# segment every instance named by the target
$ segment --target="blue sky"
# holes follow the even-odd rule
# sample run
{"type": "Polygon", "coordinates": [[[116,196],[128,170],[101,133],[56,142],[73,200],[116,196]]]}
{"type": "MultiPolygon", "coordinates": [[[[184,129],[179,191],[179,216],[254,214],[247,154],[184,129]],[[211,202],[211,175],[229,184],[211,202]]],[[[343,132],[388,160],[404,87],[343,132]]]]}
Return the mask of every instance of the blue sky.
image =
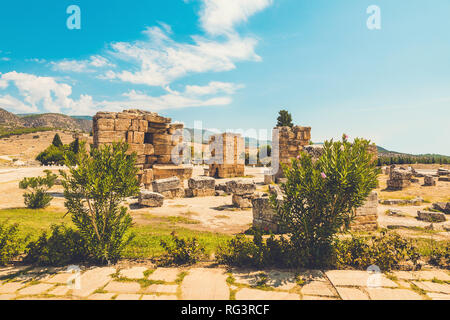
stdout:
{"type": "Polygon", "coordinates": [[[233,129],[271,129],[275,124],[278,111],[283,108],[292,112],[295,124],[312,127],[313,142],[338,137],[345,132],[351,137],[365,137],[388,149],[404,152],[450,154],[450,2],[446,0],[423,1],[353,0],[166,0],[162,1],[120,0],[49,0],[45,1],[2,1],[0,15],[0,107],[16,113],[55,112],[77,115],[91,115],[100,110],[118,111],[127,108],[138,108],[159,112],[192,127],[195,120],[202,120],[204,128],[233,129]],[[68,30],[66,8],[77,4],[81,10],[81,30],[68,30]],[[381,30],[369,30],[365,24],[369,16],[365,10],[371,5],[377,5],[381,11],[381,30]]]}

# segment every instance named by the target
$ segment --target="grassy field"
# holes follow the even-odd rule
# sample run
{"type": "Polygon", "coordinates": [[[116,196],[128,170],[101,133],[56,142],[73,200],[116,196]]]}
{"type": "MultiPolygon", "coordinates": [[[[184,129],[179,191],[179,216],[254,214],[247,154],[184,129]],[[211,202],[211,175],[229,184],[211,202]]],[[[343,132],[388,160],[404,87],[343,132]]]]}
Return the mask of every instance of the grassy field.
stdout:
{"type": "MultiPolygon", "coordinates": [[[[143,225],[136,225],[131,228],[131,232],[135,234],[135,237],[126,248],[123,255],[124,258],[135,259],[140,258],[144,259],[157,257],[163,254],[164,250],[160,245],[160,239],[169,240],[171,232],[175,232],[180,237],[197,237],[205,247],[207,254],[213,253],[219,244],[223,243],[232,237],[226,235],[217,233],[194,231],[184,227],[177,226],[177,224],[189,225],[197,222],[184,217],[147,217],[151,223],[143,225]]],[[[64,223],[68,226],[73,226],[70,215],[64,216],[64,212],[47,209],[42,210],[20,209],[6,209],[0,211],[0,222],[19,223],[20,235],[24,237],[29,234],[31,240],[35,240],[43,231],[50,230],[50,225],[64,223]]]]}

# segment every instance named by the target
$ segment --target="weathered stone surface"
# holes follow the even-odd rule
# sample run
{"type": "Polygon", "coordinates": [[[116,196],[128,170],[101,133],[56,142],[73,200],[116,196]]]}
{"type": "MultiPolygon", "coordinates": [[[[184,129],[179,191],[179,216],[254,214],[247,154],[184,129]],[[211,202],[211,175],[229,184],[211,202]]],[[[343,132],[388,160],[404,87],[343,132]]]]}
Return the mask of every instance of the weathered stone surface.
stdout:
{"type": "Polygon", "coordinates": [[[450,294],[450,286],[449,284],[441,283],[437,283],[429,281],[413,281],[414,284],[420,288],[426,291],[433,292],[448,294],[450,294]]]}
{"type": "Polygon", "coordinates": [[[376,288],[367,288],[369,295],[372,300],[422,300],[423,298],[418,294],[411,290],[403,289],[376,288]]]}
{"type": "Polygon", "coordinates": [[[379,202],[384,205],[404,205],[419,206],[423,204],[424,199],[421,197],[417,197],[413,199],[392,199],[380,200],[379,202]]]}
{"type": "Polygon", "coordinates": [[[141,300],[160,300],[164,301],[171,300],[177,300],[177,297],[174,295],[143,295],[141,300]]]}
{"type": "Polygon", "coordinates": [[[70,288],[68,286],[64,285],[59,285],[61,286],[57,286],[53,289],[48,292],[48,294],[58,296],[62,296],[67,295],[70,290],[70,288]]]}
{"type": "Polygon", "coordinates": [[[45,293],[48,290],[54,286],[51,284],[40,283],[40,284],[33,285],[20,290],[18,293],[21,295],[37,295],[45,293]]]}
{"type": "Polygon", "coordinates": [[[108,292],[119,293],[135,293],[141,290],[141,287],[139,283],[135,282],[124,282],[112,281],[103,289],[108,292]]]}
{"type": "Polygon", "coordinates": [[[439,202],[437,203],[433,203],[433,209],[440,211],[446,214],[450,214],[450,202],[439,202]]]}
{"type": "Polygon", "coordinates": [[[114,299],[117,300],[127,300],[125,301],[134,300],[139,300],[141,296],[140,294],[120,294],[114,299]]]}
{"type": "Polygon", "coordinates": [[[243,209],[250,208],[252,208],[252,198],[254,198],[250,195],[241,195],[233,194],[232,197],[232,204],[236,207],[243,209]]]}
{"type": "Polygon", "coordinates": [[[169,285],[157,284],[153,284],[155,285],[151,285],[145,289],[145,292],[148,293],[166,293],[171,294],[169,293],[175,294],[177,293],[178,285],[169,285]]]}
{"type": "Polygon", "coordinates": [[[109,282],[111,278],[110,275],[116,272],[115,268],[109,267],[102,267],[100,268],[95,268],[87,271],[82,274],[80,279],[81,285],[81,289],[73,289],[72,294],[76,296],[85,297],[89,296],[91,294],[96,290],[105,285],[109,282]]]}
{"type": "Polygon", "coordinates": [[[117,294],[113,293],[95,293],[97,294],[93,294],[88,297],[89,300],[110,300],[117,294]]]}
{"type": "Polygon", "coordinates": [[[301,290],[302,294],[306,295],[323,296],[335,296],[335,294],[331,287],[328,283],[321,281],[311,281],[304,285],[301,290]]]}
{"type": "Polygon", "coordinates": [[[253,181],[241,180],[234,180],[227,182],[227,189],[232,193],[238,195],[244,195],[253,194],[256,190],[256,186],[254,182],[253,181]]]}
{"type": "Polygon", "coordinates": [[[153,171],[154,179],[164,179],[173,177],[177,177],[182,181],[189,179],[192,175],[193,171],[193,167],[189,165],[179,165],[181,166],[173,165],[168,165],[164,164],[164,165],[159,164],[153,166],[153,171]]]}
{"type": "Polygon", "coordinates": [[[12,294],[0,294],[0,301],[11,300],[17,297],[15,296],[17,295],[12,294]]]}
{"type": "Polygon", "coordinates": [[[130,279],[141,279],[145,278],[144,273],[147,269],[147,267],[141,267],[137,266],[139,267],[134,267],[126,269],[121,270],[120,272],[120,276],[123,277],[130,279]]]}
{"type": "Polygon", "coordinates": [[[431,298],[433,300],[450,300],[450,294],[435,293],[429,292],[431,293],[427,293],[427,296],[431,298]]]}
{"type": "Polygon", "coordinates": [[[285,292],[269,291],[255,289],[243,288],[236,293],[236,300],[246,300],[250,301],[255,300],[299,300],[300,296],[297,294],[285,292]]]}
{"type": "Polygon", "coordinates": [[[271,207],[270,201],[268,197],[264,197],[260,198],[256,198],[252,199],[253,217],[253,226],[260,229],[265,230],[269,230],[275,233],[279,231],[276,211],[271,207]]]}
{"type": "Polygon", "coordinates": [[[171,282],[175,282],[177,279],[180,272],[177,268],[158,268],[147,278],[150,280],[158,281],[171,282]]]}
{"type": "Polygon", "coordinates": [[[444,222],[446,221],[446,217],[444,213],[439,212],[419,211],[417,213],[419,221],[420,220],[430,222],[444,222]]]}
{"type": "Polygon", "coordinates": [[[210,177],[206,177],[198,176],[196,177],[190,178],[188,181],[188,187],[192,189],[215,189],[215,179],[210,177]]]}
{"type": "Polygon", "coordinates": [[[436,179],[433,177],[428,175],[424,177],[424,186],[436,186],[436,179]]]}
{"type": "Polygon", "coordinates": [[[0,294],[11,294],[15,292],[21,288],[24,287],[25,283],[19,282],[11,282],[7,283],[4,283],[0,285],[0,294]]]}
{"type": "Polygon", "coordinates": [[[336,289],[342,300],[369,300],[369,297],[364,292],[359,289],[355,288],[341,287],[336,287],[336,289]]]}
{"type": "Polygon", "coordinates": [[[226,270],[217,268],[213,269],[201,268],[195,268],[190,270],[188,275],[184,279],[181,286],[182,296],[182,300],[228,300],[230,292],[226,280],[227,279],[226,270]]]}
{"type": "Polygon", "coordinates": [[[168,199],[181,198],[185,197],[185,189],[181,187],[180,188],[164,191],[161,193],[164,197],[168,199]]]}
{"type": "Polygon", "coordinates": [[[139,196],[139,204],[143,206],[152,207],[162,207],[164,202],[164,197],[162,194],[145,190],[141,190],[139,196]]]}
{"type": "Polygon", "coordinates": [[[43,282],[55,284],[65,284],[71,279],[75,276],[74,275],[73,273],[65,272],[63,273],[59,273],[55,275],[50,275],[41,280],[43,281],[43,282]]]}
{"type": "MultiPolygon", "coordinates": [[[[332,270],[325,272],[327,276],[334,286],[352,286],[367,287],[370,282],[369,277],[371,277],[370,273],[366,271],[346,270],[332,270]]],[[[386,278],[386,276],[382,274],[376,276],[381,280],[379,284],[383,287],[399,287],[396,283],[386,278]]]]}
{"type": "Polygon", "coordinates": [[[400,279],[409,280],[426,280],[430,281],[434,279],[435,278],[442,281],[450,281],[450,275],[444,271],[440,270],[425,270],[423,271],[394,271],[393,274],[396,277],[400,279]]]}

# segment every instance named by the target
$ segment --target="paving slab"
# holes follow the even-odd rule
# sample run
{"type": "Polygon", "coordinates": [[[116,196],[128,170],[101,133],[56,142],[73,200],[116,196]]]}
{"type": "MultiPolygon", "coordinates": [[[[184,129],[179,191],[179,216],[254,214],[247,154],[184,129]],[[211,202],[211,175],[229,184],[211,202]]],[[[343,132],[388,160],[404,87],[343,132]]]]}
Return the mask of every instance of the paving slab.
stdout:
{"type": "Polygon", "coordinates": [[[140,294],[120,294],[114,299],[117,300],[139,300],[141,296],[140,294]]]}
{"type": "Polygon", "coordinates": [[[174,282],[177,280],[178,276],[181,271],[179,269],[175,268],[157,268],[148,278],[149,280],[158,281],[170,282],[174,282]]]}
{"type": "Polygon", "coordinates": [[[83,273],[80,278],[80,289],[74,288],[72,294],[76,296],[83,297],[87,297],[95,291],[100,288],[106,285],[111,279],[111,275],[116,272],[115,268],[111,267],[103,267],[91,269],[83,273]]]}
{"type": "Polygon", "coordinates": [[[314,301],[319,300],[339,300],[339,298],[335,297],[319,296],[303,295],[302,301],[303,300],[310,300],[314,301]]]}
{"type": "Polygon", "coordinates": [[[450,300],[450,296],[449,294],[435,293],[427,293],[427,296],[431,298],[433,300],[450,300]]]}
{"type": "Polygon", "coordinates": [[[420,288],[426,291],[433,292],[448,294],[450,294],[450,285],[448,284],[435,283],[430,281],[413,281],[414,284],[420,288]]]}
{"type": "Polygon", "coordinates": [[[25,286],[25,283],[19,282],[8,282],[10,283],[5,283],[0,286],[0,294],[10,294],[15,292],[21,288],[25,286]]]}
{"type": "Polygon", "coordinates": [[[141,279],[145,278],[144,273],[144,272],[148,270],[148,268],[146,267],[132,267],[132,268],[120,270],[120,276],[130,279],[141,279]]]}
{"type": "Polygon", "coordinates": [[[55,284],[65,284],[70,280],[74,278],[74,274],[72,273],[59,273],[55,275],[49,275],[45,277],[41,280],[43,282],[55,284]]]}
{"type": "Polygon", "coordinates": [[[48,292],[48,294],[59,296],[62,296],[67,295],[70,290],[71,289],[67,286],[63,285],[59,286],[58,286],[48,292]]]}
{"type": "Polygon", "coordinates": [[[15,298],[17,296],[13,294],[0,294],[0,301],[9,300],[11,300],[15,298]]]}
{"type": "Polygon", "coordinates": [[[247,288],[243,288],[236,293],[236,300],[299,300],[300,296],[297,294],[285,292],[272,291],[253,289],[247,288]]]}
{"type": "Polygon", "coordinates": [[[335,296],[335,294],[330,284],[327,283],[322,281],[312,281],[302,286],[302,287],[301,291],[303,295],[324,296],[335,296]]]}
{"type": "Polygon", "coordinates": [[[40,284],[32,285],[30,286],[20,290],[18,293],[21,295],[37,295],[45,293],[47,291],[54,286],[53,284],[39,283],[40,284]]]}
{"type": "Polygon", "coordinates": [[[400,279],[409,280],[432,280],[435,278],[442,281],[450,281],[450,276],[446,271],[440,270],[426,270],[424,271],[395,271],[394,270],[393,275],[400,279]]]}
{"type": "Polygon", "coordinates": [[[139,283],[135,282],[128,282],[110,281],[112,282],[108,283],[104,290],[108,292],[121,293],[136,293],[140,291],[141,287],[139,283]]]}
{"type": "Polygon", "coordinates": [[[181,286],[183,300],[229,300],[229,289],[226,281],[227,277],[225,269],[216,268],[212,269],[206,268],[195,268],[190,270],[188,274],[184,279],[181,286]]]}
{"type": "Polygon", "coordinates": [[[177,300],[177,297],[174,295],[143,295],[141,300],[164,300],[162,301],[171,300],[177,300]]]}
{"type": "Polygon", "coordinates": [[[321,270],[304,270],[306,271],[302,271],[298,272],[298,277],[304,280],[305,281],[323,281],[328,282],[328,280],[325,275],[321,270]]]}
{"type": "Polygon", "coordinates": [[[403,289],[380,288],[367,288],[369,295],[372,300],[423,300],[423,297],[417,293],[411,290],[403,289]]]}
{"type": "Polygon", "coordinates": [[[145,289],[145,292],[148,293],[172,293],[176,294],[177,293],[178,285],[171,285],[153,284],[155,285],[151,285],[145,289]]]}
{"type": "Polygon", "coordinates": [[[357,288],[340,287],[336,287],[336,289],[342,300],[369,300],[369,298],[366,293],[357,288]]]}
{"type": "Polygon", "coordinates": [[[272,270],[267,272],[268,280],[266,284],[271,287],[281,290],[287,290],[285,291],[291,290],[295,287],[297,286],[297,285],[294,272],[289,272],[272,270]]]}
{"type": "Polygon", "coordinates": [[[366,271],[348,270],[333,270],[331,271],[327,271],[325,272],[327,276],[334,286],[350,286],[367,287],[371,283],[370,279],[374,279],[376,276],[379,280],[379,285],[382,287],[399,287],[396,283],[386,278],[385,274],[379,274],[375,275],[370,273],[366,271]]]}
{"type": "Polygon", "coordinates": [[[110,300],[117,294],[113,293],[95,293],[97,294],[93,294],[88,297],[89,300],[110,300]]]}
{"type": "Polygon", "coordinates": [[[266,274],[265,272],[259,271],[258,271],[237,270],[232,272],[232,275],[235,280],[235,283],[242,284],[250,286],[253,286],[257,284],[259,278],[258,276],[262,274],[266,274]]]}

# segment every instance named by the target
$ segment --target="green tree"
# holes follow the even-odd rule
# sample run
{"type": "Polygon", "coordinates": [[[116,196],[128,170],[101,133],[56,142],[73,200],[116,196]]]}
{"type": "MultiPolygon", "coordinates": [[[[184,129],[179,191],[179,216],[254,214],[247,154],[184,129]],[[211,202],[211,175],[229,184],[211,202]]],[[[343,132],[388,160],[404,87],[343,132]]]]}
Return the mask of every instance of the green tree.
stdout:
{"type": "Polygon", "coordinates": [[[45,170],[46,176],[44,177],[37,177],[25,178],[19,182],[19,188],[23,189],[28,191],[23,194],[25,204],[29,208],[33,209],[44,208],[48,206],[53,197],[46,192],[52,187],[53,187],[57,178],[57,175],[52,173],[48,170],[45,170]]]}
{"type": "Polygon", "coordinates": [[[271,203],[276,208],[281,226],[290,236],[290,241],[299,259],[299,264],[303,264],[309,267],[320,267],[328,264],[333,255],[333,241],[337,233],[343,230],[348,230],[356,209],[364,203],[372,189],[377,187],[377,177],[380,172],[373,160],[373,156],[368,151],[369,141],[362,139],[357,139],[352,143],[348,142],[344,136],[342,141],[328,141],[324,143],[324,153],[316,162],[306,153],[302,153],[299,159],[292,160],[292,167],[283,166],[287,182],[281,185],[284,196],[283,201],[278,201],[274,194],[271,198],[271,203]]]}
{"type": "Polygon", "coordinates": [[[138,170],[135,165],[136,159],[136,154],[127,155],[128,145],[124,143],[115,143],[111,146],[108,145],[93,149],[90,155],[86,150],[85,144],[80,144],[80,149],[73,162],[66,158],[67,164],[69,168],[68,172],[62,172],[66,207],[85,242],[90,255],[95,261],[102,263],[117,261],[127,243],[131,240],[133,236],[127,236],[127,232],[132,224],[132,220],[126,208],[120,204],[127,197],[138,195],[139,186],[136,176],[138,170]]]}
{"type": "Polygon", "coordinates": [[[277,119],[277,127],[287,126],[289,127],[293,127],[292,117],[290,113],[286,110],[280,110],[279,113],[279,115],[277,119]]]}
{"type": "Polygon", "coordinates": [[[54,146],[58,148],[62,147],[63,145],[62,141],[58,133],[56,133],[53,139],[52,144],[54,146]]]}

